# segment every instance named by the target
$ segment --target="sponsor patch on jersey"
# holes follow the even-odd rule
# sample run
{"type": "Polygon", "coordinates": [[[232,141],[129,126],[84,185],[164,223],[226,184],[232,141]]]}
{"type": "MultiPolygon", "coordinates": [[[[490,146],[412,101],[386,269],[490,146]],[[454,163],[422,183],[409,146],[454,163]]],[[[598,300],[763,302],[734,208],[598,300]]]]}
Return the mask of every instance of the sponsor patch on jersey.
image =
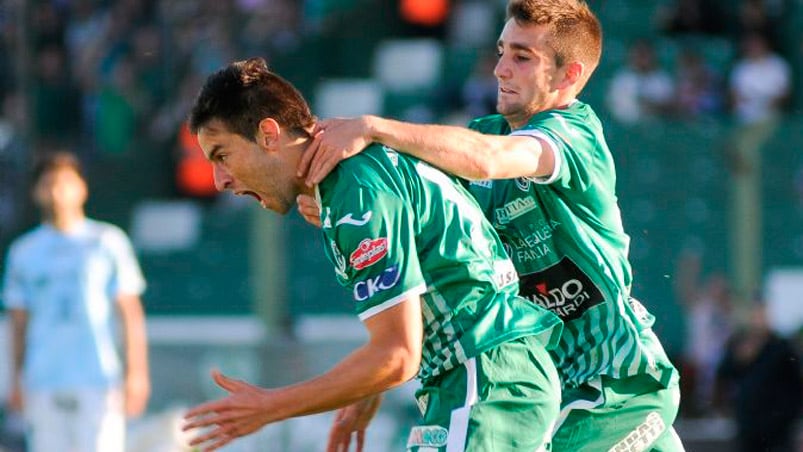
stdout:
{"type": "Polygon", "coordinates": [[[401,273],[398,264],[386,269],[379,275],[356,283],[353,290],[354,299],[361,302],[369,299],[378,293],[395,287],[399,280],[401,273]]]}
{"type": "Polygon", "coordinates": [[[568,257],[564,257],[557,263],[542,271],[520,277],[520,295],[553,312],[565,321],[573,320],[581,317],[585,311],[594,306],[604,302],[604,298],[600,290],[582,270],[568,257]]]}
{"type": "Polygon", "coordinates": [[[442,426],[434,425],[430,425],[426,426],[416,426],[412,428],[408,437],[407,445],[407,449],[415,447],[430,447],[439,448],[447,445],[448,435],[448,430],[442,426]]]}
{"type": "Polygon", "coordinates": [[[496,222],[501,225],[507,224],[511,221],[537,208],[537,205],[534,198],[530,196],[517,198],[507,203],[500,208],[495,209],[496,222]]]}
{"type": "Polygon", "coordinates": [[[361,270],[374,264],[383,258],[388,253],[388,240],[384,237],[379,237],[381,238],[373,239],[367,238],[362,240],[355,251],[351,253],[349,261],[352,266],[357,270],[361,270]]]}

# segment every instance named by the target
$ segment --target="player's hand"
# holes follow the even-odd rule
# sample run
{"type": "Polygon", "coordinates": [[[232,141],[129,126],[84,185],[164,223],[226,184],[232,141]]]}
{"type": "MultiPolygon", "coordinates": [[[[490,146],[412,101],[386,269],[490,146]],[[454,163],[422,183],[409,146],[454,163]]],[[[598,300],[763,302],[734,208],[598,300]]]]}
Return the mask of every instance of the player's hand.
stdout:
{"type": "Polygon", "coordinates": [[[300,194],[296,199],[299,212],[304,219],[306,221],[314,226],[320,228],[322,224],[320,218],[320,210],[317,203],[314,198],[308,195],[300,194]]]}
{"type": "Polygon", "coordinates": [[[144,412],[150,395],[151,389],[149,378],[147,374],[142,373],[128,375],[125,380],[125,405],[126,415],[130,417],[137,417],[144,412]]]}
{"type": "Polygon", "coordinates": [[[181,430],[203,429],[197,436],[190,440],[189,446],[197,447],[204,452],[215,450],[229,443],[235,439],[253,433],[265,425],[278,419],[273,419],[273,411],[269,405],[269,391],[242,381],[229,378],[217,371],[213,371],[212,376],[215,383],[229,393],[228,397],[196,406],[187,412],[184,417],[186,422],[181,430]]]}
{"type": "Polygon", "coordinates": [[[18,412],[22,412],[24,405],[24,399],[22,387],[19,378],[14,378],[12,384],[8,398],[8,406],[11,411],[18,412]]]}
{"type": "Polygon", "coordinates": [[[341,161],[362,151],[370,142],[366,117],[356,118],[338,118],[319,121],[316,125],[314,139],[310,146],[303,154],[298,166],[298,177],[306,177],[306,185],[312,186],[321,182],[335,167],[341,161]]]}
{"type": "Polygon", "coordinates": [[[335,419],[330,432],[328,441],[327,452],[348,452],[352,439],[356,439],[356,452],[362,452],[364,447],[365,431],[368,425],[378,410],[381,403],[382,396],[381,395],[371,396],[337,411],[335,419]]]}

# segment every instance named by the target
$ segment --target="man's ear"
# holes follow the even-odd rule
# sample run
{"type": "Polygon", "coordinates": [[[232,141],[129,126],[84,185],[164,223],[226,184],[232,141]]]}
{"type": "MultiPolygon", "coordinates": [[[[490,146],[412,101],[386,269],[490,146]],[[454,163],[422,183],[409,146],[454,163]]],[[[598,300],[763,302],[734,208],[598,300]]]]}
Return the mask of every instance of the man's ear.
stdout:
{"type": "Polygon", "coordinates": [[[559,84],[558,89],[563,89],[571,86],[576,84],[581,81],[585,73],[586,68],[584,64],[577,61],[566,63],[564,71],[564,75],[562,80],[559,84]]]}
{"type": "Polygon", "coordinates": [[[260,147],[270,149],[275,148],[278,142],[278,139],[281,133],[281,129],[278,123],[272,118],[264,118],[259,122],[256,137],[256,142],[260,147]]]}

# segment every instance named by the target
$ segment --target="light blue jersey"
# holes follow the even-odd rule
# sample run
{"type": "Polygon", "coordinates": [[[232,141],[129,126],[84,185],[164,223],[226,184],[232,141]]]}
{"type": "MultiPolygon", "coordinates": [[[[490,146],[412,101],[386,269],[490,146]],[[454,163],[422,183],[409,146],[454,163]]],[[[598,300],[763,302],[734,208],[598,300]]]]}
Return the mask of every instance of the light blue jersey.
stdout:
{"type": "Polygon", "coordinates": [[[27,310],[28,314],[25,361],[23,365],[23,381],[27,390],[48,390],[73,389],[78,387],[99,388],[115,386],[122,381],[122,364],[116,345],[116,299],[119,294],[139,295],[144,291],[145,282],[130,243],[123,231],[112,225],[88,219],[67,234],[45,223],[12,242],[7,260],[3,297],[6,308],[27,310]]]}

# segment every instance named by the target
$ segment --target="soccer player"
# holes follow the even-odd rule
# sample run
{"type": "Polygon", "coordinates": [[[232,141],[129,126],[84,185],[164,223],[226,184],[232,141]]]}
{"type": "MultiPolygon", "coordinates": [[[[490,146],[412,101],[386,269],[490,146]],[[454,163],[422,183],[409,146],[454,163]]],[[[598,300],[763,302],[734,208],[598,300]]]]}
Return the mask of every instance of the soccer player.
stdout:
{"type": "MultiPolygon", "coordinates": [[[[547,310],[517,296],[517,275],[498,237],[474,200],[454,179],[423,162],[379,145],[369,145],[360,155],[343,164],[313,189],[296,176],[297,165],[311,143],[314,119],[305,100],[290,83],[269,71],[261,57],[234,63],[210,76],[195,102],[189,124],[213,167],[217,189],[254,197],[263,207],[283,214],[289,211],[299,194],[315,195],[320,205],[324,248],[340,283],[351,291],[357,313],[369,332],[369,340],[326,373],[292,386],[265,389],[214,373],[216,383],[230,393],[227,397],[195,407],[187,413],[185,429],[203,428],[191,443],[211,450],[278,420],[356,405],[375,411],[380,393],[417,375],[423,384],[416,397],[423,414],[422,425],[413,428],[408,439],[409,450],[434,451],[542,450],[548,447],[550,432],[559,410],[560,389],[557,373],[547,351],[559,337],[561,321],[547,310]]],[[[347,438],[331,451],[349,447],[347,438]]]]}
{"type": "Polygon", "coordinates": [[[115,226],[87,218],[83,210],[88,191],[78,160],[72,153],[58,152],[44,156],[34,170],[34,200],[42,212],[43,224],[13,241],[8,254],[4,286],[4,302],[10,316],[12,331],[12,377],[9,401],[12,410],[23,409],[28,423],[28,445],[33,452],[46,452],[59,450],[109,452],[124,451],[125,414],[135,416],[144,411],[150,392],[144,319],[140,298],[145,283],[128,238],[115,226]],[[123,332],[125,359],[124,365],[116,350],[117,311],[123,332]]]}
{"type": "MultiPolygon", "coordinates": [[[[511,0],[507,7],[507,20],[498,41],[498,61],[494,71],[498,82],[497,114],[472,120],[469,130],[457,127],[410,124],[371,116],[321,121],[312,152],[305,154],[298,172],[313,184],[344,158],[357,152],[371,142],[383,143],[469,180],[468,187],[495,226],[520,275],[520,294],[558,314],[566,323],[559,346],[551,352],[559,372],[563,389],[562,409],[552,444],[554,451],[597,450],[682,450],[683,446],[672,428],[679,404],[678,375],[651,329],[655,318],[631,296],[632,272],[627,258],[629,239],[623,229],[615,192],[615,166],[603,134],[602,125],[590,106],[576,99],[599,62],[601,51],[601,26],[585,2],[573,0],[511,0]]],[[[307,217],[316,208],[299,197],[300,208],[307,217]]],[[[365,424],[356,426],[334,425],[342,437],[350,427],[359,432],[365,424]]]]}

